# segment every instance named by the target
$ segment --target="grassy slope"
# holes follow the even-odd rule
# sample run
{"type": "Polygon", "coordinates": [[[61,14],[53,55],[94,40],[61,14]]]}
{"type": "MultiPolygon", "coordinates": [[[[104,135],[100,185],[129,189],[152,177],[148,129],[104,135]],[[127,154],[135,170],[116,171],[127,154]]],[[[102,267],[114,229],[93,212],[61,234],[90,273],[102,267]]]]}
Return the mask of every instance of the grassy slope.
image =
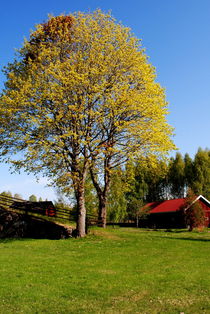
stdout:
{"type": "Polygon", "coordinates": [[[0,242],[0,313],[122,313],[178,313],[182,312],[189,313],[210,313],[210,258],[210,233],[199,233],[151,231],[121,228],[123,229],[109,229],[105,231],[93,229],[91,235],[84,239],[54,240],[9,240],[0,242]]]}

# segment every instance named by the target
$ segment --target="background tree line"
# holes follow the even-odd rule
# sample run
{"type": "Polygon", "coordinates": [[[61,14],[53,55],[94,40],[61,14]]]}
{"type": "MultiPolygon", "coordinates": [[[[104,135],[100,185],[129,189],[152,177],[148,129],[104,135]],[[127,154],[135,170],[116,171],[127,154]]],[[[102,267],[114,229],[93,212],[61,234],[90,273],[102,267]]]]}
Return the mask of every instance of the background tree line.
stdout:
{"type": "MultiPolygon", "coordinates": [[[[135,161],[128,161],[125,167],[119,167],[113,170],[111,176],[111,180],[110,191],[108,196],[107,215],[107,220],[115,222],[136,218],[136,214],[143,205],[149,202],[186,197],[187,192],[190,188],[196,196],[201,194],[208,199],[210,199],[210,150],[199,148],[193,159],[186,152],[185,156],[178,152],[168,160],[162,160],[147,158],[135,161]]],[[[86,188],[86,207],[88,212],[97,215],[97,197],[90,179],[89,178],[86,188]]]]}
{"type": "MultiPolygon", "coordinates": [[[[112,170],[111,175],[110,191],[108,195],[107,210],[107,221],[117,222],[136,219],[137,212],[139,216],[139,209],[145,204],[149,202],[164,200],[169,199],[186,197],[187,192],[190,188],[197,196],[201,194],[208,199],[210,199],[210,150],[199,148],[193,159],[186,153],[184,156],[177,151],[176,155],[168,160],[159,160],[155,157],[133,161],[129,160],[124,167],[119,167],[112,170]]],[[[85,194],[85,203],[88,215],[98,216],[98,207],[99,207],[97,194],[89,173],[86,181],[85,194]]],[[[75,210],[74,202],[68,203],[61,193],[57,191],[57,198],[54,202],[55,207],[59,209],[68,209],[75,210]]],[[[35,195],[31,195],[28,201],[42,201],[42,197],[38,199],[35,195]]],[[[13,196],[10,191],[4,192],[0,195],[13,196]]],[[[13,195],[16,198],[23,198],[17,193],[13,195]]]]}
{"type": "MultiPolygon", "coordinates": [[[[8,197],[13,197],[14,199],[18,199],[22,200],[23,199],[22,195],[18,193],[14,193],[14,196],[11,191],[4,191],[0,193],[0,195],[8,197]]],[[[35,195],[33,194],[29,196],[28,201],[35,202],[41,202],[43,201],[42,197],[39,197],[39,198],[35,195]]],[[[44,200],[47,201],[47,199],[44,200]]]]}

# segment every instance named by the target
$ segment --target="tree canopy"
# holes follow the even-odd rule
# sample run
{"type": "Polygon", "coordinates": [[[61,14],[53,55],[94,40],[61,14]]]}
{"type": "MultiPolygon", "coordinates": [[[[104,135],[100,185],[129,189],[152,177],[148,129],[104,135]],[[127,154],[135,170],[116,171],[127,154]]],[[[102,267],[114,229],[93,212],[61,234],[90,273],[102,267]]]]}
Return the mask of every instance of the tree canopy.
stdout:
{"type": "Polygon", "coordinates": [[[49,17],[48,22],[38,25],[20,50],[16,59],[5,68],[5,72],[7,79],[0,101],[0,149],[2,158],[13,165],[17,169],[23,168],[27,171],[37,173],[41,172],[67,193],[73,188],[77,202],[78,216],[77,226],[78,236],[85,236],[85,183],[88,170],[91,164],[96,168],[105,163],[105,171],[112,166],[114,167],[126,160],[129,156],[153,153],[162,156],[175,147],[170,138],[173,131],[165,119],[168,112],[164,91],[155,80],[156,76],[154,68],[150,65],[140,41],[134,37],[129,29],[116,22],[112,16],[98,10],[92,13],[77,13],[66,16],[49,17]]]}
{"type": "Polygon", "coordinates": [[[37,198],[33,193],[31,196],[30,194],[29,201],[32,202],[37,202],[37,198]]]}

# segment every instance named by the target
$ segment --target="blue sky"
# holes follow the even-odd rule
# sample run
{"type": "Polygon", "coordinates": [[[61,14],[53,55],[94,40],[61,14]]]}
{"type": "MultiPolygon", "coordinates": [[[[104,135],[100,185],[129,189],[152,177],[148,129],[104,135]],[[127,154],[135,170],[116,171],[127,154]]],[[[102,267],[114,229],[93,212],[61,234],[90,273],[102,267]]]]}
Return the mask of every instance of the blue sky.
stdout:
{"type": "MultiPolygon", "coordinates": [[[[24,37],[28,37],[30,30],[34,29],[34,25],[46,21],[49,12],[55,15],[77,11],[86,11],[100,8],[106,12],[111,10],[112,14],[117,20],[122,22],[125,26],[129,26],[137,37],[142,39],[142,42],[151,63],[156,67],[157,75],[157,80],[166,90],[167,99],[169,103],[169,111],[168,122],[175,127],[175,134],[174,141],[182,154],[187,152],[193,157],[199,146],[203,148],[210,147],[209,143],[210,125],[209,121],[210,113],[210,0],[132,0],[128,1],[122,0],[79,0],[75,1],[67,0],[44,0],[28,1],[24,0],[14,1],[9,0],[1,3],[0,31],[1,35],[0,50],[0,68],[13,60],[15,48],[21,47],[24,37]]],[[[54,200],[56,196],[54,190],[50,188],[45,188],[46,180],[42,178],[38,184],[32,175],[19,174],[10,174],[8,166],[1,164],[0,191],[9,190],[15,193],[20,193],[25,198],[32,194],[54,200]]],[[[0,89],[3,85],[4,77],[0,73],[0,89]]]]}

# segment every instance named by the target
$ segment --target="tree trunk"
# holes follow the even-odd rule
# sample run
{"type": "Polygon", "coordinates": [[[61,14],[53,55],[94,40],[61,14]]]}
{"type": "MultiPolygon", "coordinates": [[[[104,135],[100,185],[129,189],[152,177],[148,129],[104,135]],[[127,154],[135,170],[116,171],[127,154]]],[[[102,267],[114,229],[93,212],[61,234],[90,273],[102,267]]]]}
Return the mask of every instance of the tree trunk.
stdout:
{"type": "Polygon", "coordinates": [[[82,171],[78,171],[77,169],[78,177],[78,178],[74,185],[76,199],[77,201],[77,229],[76,227],[77,233],[77,237],[84,237],[86,234],[86,216],[85,197],[85,183],[87,172],[87,163],[85,163],[83,168],[82,171]]]}
{"type": "Polygon", "coordinates": [[[105,228],[106,227],[107,211],[107,199],[110,187],[110,181],[111,177],[110,176],[110,172],[108,168],[107,170],[106,168],[104,178],[105,176],[104,183],[104,188],[100,187],[98,180],[97,182],[97,177],[94,173],[93,168],[90,168],[90,172],[93,184],[96,190],[99,202],[98,215],[98,226],[101,227],[105,228]]]}
{"type": "Polygon", "coordinates": [[[84,188],[83,184],[80,184],[80,185],[77,192],[77,236],[80,237],[84,237],[86,234],[86,214],[85,201],[84,192],[84,188]]]}
{"type": "Polygon", "coordinates": [[[138,229],[139,225],[139,217],[137,213],[136,220],[136,226],[138,229]]]}
{"type": "Polygon", "coordinates": [[[105,228],[106,226],[106,220],[107,212],[106,207],[107,201],[107,197],[106,195],[102,195],[105,193],[102,193],[98,194],[99,201],[99,205],[98,222],[98,226],[105,228]]]}

